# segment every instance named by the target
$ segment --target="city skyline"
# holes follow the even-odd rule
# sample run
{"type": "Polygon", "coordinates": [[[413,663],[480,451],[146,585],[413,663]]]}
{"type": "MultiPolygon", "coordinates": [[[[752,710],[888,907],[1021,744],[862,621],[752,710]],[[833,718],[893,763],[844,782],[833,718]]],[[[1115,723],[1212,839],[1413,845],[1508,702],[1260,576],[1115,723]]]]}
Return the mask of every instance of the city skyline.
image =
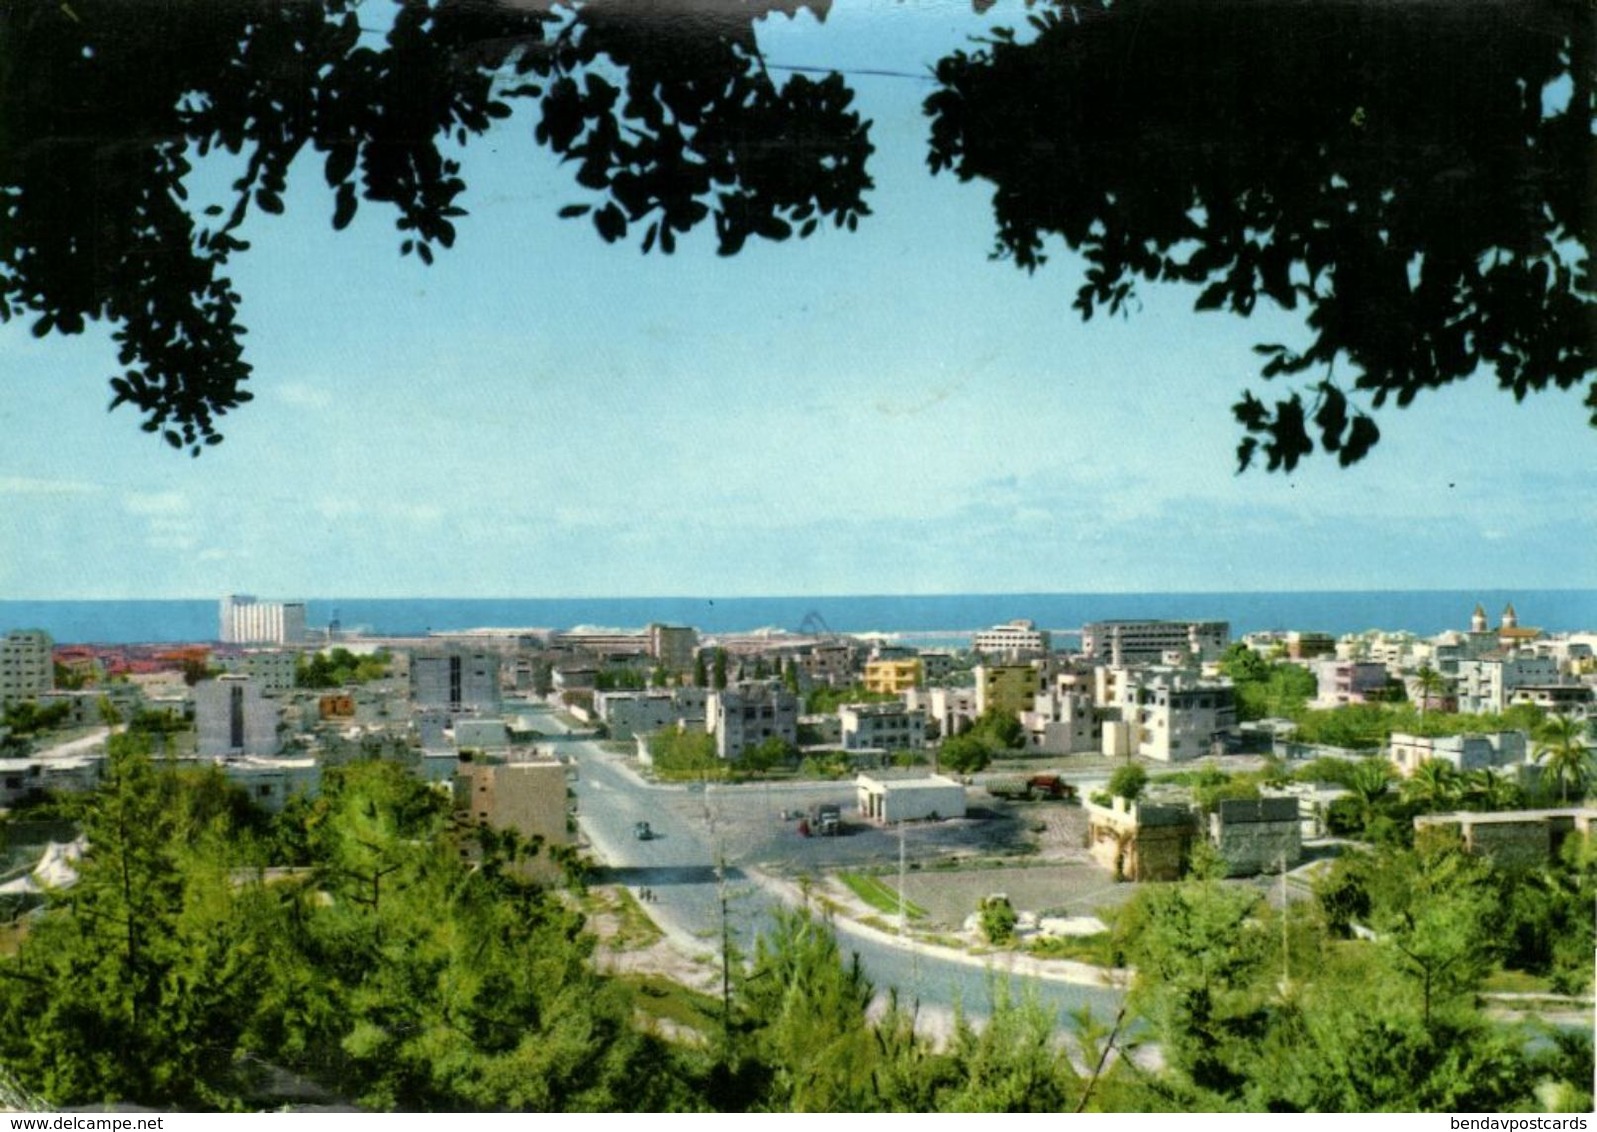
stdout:
{"type": "MultiPolygon", "coordinates": [[[[368,203],[347,232],[330,232],[331,197],[312,162],[296,165],[284,217],[253,217],[244,233],[256,246],[235,261],[256,400],[219,421],[227,442],[192,461],[140,431],[130,411],[103,412],[116,353],[105,332],[37,341],[16,321],[0,329],[0,362],[10,375],[0,406],[10,438],[0,458],[0,591],[12,599],[191,597],[243,592],[283,595],[585,596],[1546,588],[1595,586],[1590,432],[1577,393],[1543,392],[1516,406],[1484,376],[1380,415],[1383,443],[1351,470],[1317,454],[1290,475],[1234,474],[1232,400],[1258,383],[1253,343],[1304,339],[1301,319],[1262,308],[1252,318],[1192,313],[1193,288],[1143,285],[1134,314],[1082,322],[1070,307],[1081,265],[1063,250],[1033,277],[987,257],[994,236],[988,187],[926,174],[925,67],[983,24],[962,5],[906,10],[844,2],[827,19],[771,20],[761,38],[772,64],[845,68],[875,141],[873,214],[853,234],[832,232],[718,259],[708,232],[687,235],[672,258],[601,243],[586,220],[557,220],[560,206],[584,199],[570,172],[532,144],[525,110],[467,148],[468,210],[457,245],[429,268],[399,255],[390,213],[368,203]]],[[[210,168],[194,180],[197,206],[226,176],[210,168]]]]}

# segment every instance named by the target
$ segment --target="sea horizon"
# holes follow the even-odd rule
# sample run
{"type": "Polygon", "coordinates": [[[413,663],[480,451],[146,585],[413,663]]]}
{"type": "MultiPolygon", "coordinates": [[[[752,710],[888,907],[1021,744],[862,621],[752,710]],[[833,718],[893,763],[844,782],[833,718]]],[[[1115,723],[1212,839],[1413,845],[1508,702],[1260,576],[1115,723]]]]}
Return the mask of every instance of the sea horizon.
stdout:
{"type": "MultiPolygon", "coordinates": [[[[263,600],[304,601],[309,629],[320,632],[336,621],[343,633],[377,636],[412,636],[479,629],[567,629],[583,626],[638,630],[653,622],[689,625],[709,635],[772,630],[957,636],[1013,620],[1028,620],[1040,627],[1069,635],[1092,621],[1124,619],[1229,621],[1233,636],[1255,631],[1296,630],[1341,634],[1372,630],[1405,631],[1427,636],[1451,629],[1466,629],[1476,604],[1483,606],[1492,625],[1512,603],[1521,625],[1556,632],[1597,630],[1597,588],[1481,589],[1139,591],[723,596],[314,598],[261,594],[263,600]]],[[[44,628],[59,643],[148,644],[216,640],[220,597],[199,598],[0,600],[0,630],[44,628]]]]}

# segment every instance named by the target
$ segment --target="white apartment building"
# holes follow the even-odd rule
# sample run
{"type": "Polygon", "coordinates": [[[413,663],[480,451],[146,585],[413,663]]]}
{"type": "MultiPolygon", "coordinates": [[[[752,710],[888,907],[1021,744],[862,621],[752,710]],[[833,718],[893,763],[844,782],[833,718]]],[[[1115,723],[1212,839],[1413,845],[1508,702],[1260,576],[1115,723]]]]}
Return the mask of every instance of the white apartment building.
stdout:
{"type": "Polygon", "coordinates": [[[1181,672],[1133,674],[1116,688],[1120,727],[1105,726],[1103,732],[1104,754],[1132,753],[1160,761],[1186,761],[1210,754],[1216,742],[1236,727],[1235,691],[1230,682],[1203,680],[1181,672]]]}
{"type": "Polygon", "coordinates": [[[54,688],[53,641],[49,634],[41,630],[11,630],[0,641],[0,706],[17,701],[32,699],[54,688]]]}
{"type": "Polygon", "coordinates": [[[903,703],[876,703],[843,705],[838,708],[841,746],[849,750],[917,750],[924,747],[926,717],[921,711],[908,709],[903,703]]]}
{"type": "Polygon", "coordinates": [[[1307,666],[1315,675],[1317,683],[1317,695],[1311,706],[1317,709],[1329,709],[1345,705],[1366,703],[1384,693],[1388,683],[1388,671],[1385,665],[1376,662],[1341,660],[1314,660],[1307,666]]]}
{"type": "Polygon", "coordinates": [[[1046,630],[1038,630],[1031,620],[1015,620],[1002,625],[979,631],[972,636],[972,650],[983,656],[1004,659],[1012,661],[1044,657],[1049,653],[1051,646],[1050,633],[1046,630]]]}
{"type": "Polygon", "coordinates": [[[1220,621],[1162,621],[1112,620],[1087,623],[1082,630],[1082,653],[1090,661],[1115,665],[1158,662],[1169,652],[1178,652],[1190,658],[1218,658],[1230,644],[1229,622],[1220,621]]]}
{"type": "Polygon", "coordinates": [[[717,756],[724,760],[737,759],[747,750],[774,736],[796,746],[799,708],[798,698],[777,682],[746,682],[710,694],[707,705],[706,729],[714,736],[717,756]]]}
{"type": "Polygon", "coordinates": [[[409,670],[410,698],[415,707],[456,713],[473,711],[485,714],[498,714],[502,709],[500,682],[500,657],[495,651],[450,649],[440,652],[412,653],[409,670]]]}
{"type": "Polygon", "coordinates": [[[1474,714],[1503,712],[1510,703],[1513,690],[1530,685],[1553,685],[1559,682],[1558,662],[1550,656],[1515,655],[1459,660],[1456,671],[1459,712],[1474,714]]]}
{"type": "Polygon", "coordinates": [[[214,680],[203,681],[194,688],[195,716],[198,755],[206,757],[221,757],[249,755],[270,756],[278,753],[281,743],[279,732],[280,713],[276,702],[265,698],[260,684],[246,675],[226,674],[214,680]]]}
{"type": "Polygon", "coordinates": [[[292,644],[302,642],[305,636],[306,610],[303,602],[277,602],[259,601],[250,595],[229,595],[221,599],[219,613],[219,640],[225,644],[292,644]]]}

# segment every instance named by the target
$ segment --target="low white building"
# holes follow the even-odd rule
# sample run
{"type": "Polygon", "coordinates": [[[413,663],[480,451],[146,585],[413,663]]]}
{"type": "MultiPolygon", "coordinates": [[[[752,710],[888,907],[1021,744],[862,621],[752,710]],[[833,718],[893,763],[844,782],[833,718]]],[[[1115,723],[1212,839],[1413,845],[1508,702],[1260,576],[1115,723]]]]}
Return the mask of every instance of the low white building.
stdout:
{"type": "Polygon", "coordinates": [[[1410,777],[1424,761],[1444,761],[1460,773],[1481,769],[1515,766],[1526,762],[1527,744],[1525,733],[1518,731],[1428,737],[1395,732],[1390,737],[1389,758],[1402,775],[1410,777]]]}
{"type": "Polygon", "coordinates": [[[967,808],[965,787],[954,779],[939,775],[906,779],[880,779],[861,774],[856,780],[858,808],[862,818],[884,824],[965,816],[967,808]]]}

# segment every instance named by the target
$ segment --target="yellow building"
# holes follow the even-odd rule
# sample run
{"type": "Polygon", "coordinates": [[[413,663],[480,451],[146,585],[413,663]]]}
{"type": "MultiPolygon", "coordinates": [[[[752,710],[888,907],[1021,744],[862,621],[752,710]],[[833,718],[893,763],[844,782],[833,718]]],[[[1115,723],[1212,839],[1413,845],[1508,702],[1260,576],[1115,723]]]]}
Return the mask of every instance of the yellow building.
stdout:
{"type": "Polygon", "coordinates": [[[974,671],[978,715],[993,709],[1010,715],[1033,711],[1040,686],[1039,670],[1028,664],[1005,665],[977,666],[974,671]]]}
{"type": "Polygon", "coordinates": [[[923,669],[919,658],[870,661],[865,666],[863,681],[867,692],[896,695],[923,685],[923,669]]]}

